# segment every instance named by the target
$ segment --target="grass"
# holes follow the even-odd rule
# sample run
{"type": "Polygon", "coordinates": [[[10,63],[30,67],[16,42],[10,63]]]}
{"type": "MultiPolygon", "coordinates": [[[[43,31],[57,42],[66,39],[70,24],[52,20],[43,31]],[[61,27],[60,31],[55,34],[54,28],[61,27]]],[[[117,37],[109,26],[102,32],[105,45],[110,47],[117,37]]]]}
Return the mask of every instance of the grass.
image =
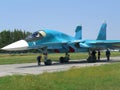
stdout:
{"type": "MultiPolygon", "coordinates": [[[[34,53],[36,54],[32,53],[29,53],[25,54],[0,54],[0,65],[3,64],[11,64],[26,63],[31,63],[36,62],[36,58],[39,54],[34,53]]],[[[88,57],[88,53],[70,53],[70,58],[73,60],[79,59],[78,60],[82,59],[86,59],[88,57]]],[[[57,53],[55,54],[49,54],[49,56],[48,56],[51,60],[58,61],[60,56],[65,56],[64,53],[57,53]]],[[[112,56],[111,54],[112,58],[114,56],[120,56],[120,52],[112,52],[112,56]]],[[[105,57],[105,53],[104,52],[100,53],[103,54],[100,56],[105,57]]],[[[43,62],[43,57],[42,60],[43,62]]]]}
{"type": "Polygon", "coordinates": [[[0,57],[1,57],[0,60],[0,64],[11,64],[24,63],[31,63],[36,61],[35,58],[36,60],[36,55],[32,54],[13,54],[15,55],[11,54],[1,54],[0,57]]]}
{"type": "Polygon", "coordinates": [[[52,73],[48,73],[46,72],[40,75],[25,75],[27,76],[18,75],[2,77],[0,79],[0,89],[3,90],[120,90],[120,63],[116,63],[114,64],[106,65],[90,67],[78,68],[79,69],[73,68],[67,71],[57,72],[52,73]]]}

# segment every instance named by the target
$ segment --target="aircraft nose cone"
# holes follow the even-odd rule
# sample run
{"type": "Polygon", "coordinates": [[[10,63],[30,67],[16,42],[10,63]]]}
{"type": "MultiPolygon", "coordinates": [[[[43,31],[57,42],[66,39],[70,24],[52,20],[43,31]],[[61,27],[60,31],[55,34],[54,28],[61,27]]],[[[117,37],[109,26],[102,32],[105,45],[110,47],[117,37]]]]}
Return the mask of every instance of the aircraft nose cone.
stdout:
{"type": "Polygon", "coordinates": [[[27,41],[23,40],[18,40],[20,41],[17,41],[2,48],[0,49],[4,50],[11,51],[23,50],[27,49],[29,45],[28,45],[27,41]]]}

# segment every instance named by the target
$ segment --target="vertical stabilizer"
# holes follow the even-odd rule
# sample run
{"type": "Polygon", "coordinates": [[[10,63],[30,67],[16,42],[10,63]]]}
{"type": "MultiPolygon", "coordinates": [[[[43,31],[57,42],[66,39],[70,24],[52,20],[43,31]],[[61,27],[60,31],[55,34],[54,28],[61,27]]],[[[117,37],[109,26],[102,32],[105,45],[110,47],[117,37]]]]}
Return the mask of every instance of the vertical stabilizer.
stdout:
{"type": "Polygon", "coordinates": [[[75,38],[78,39],[82,39],[82,26],[77,26],[75,32],[75,38]]]}
{"type": "Polygon", "coordinates": [[[101,27],[98,35],[97,40],[106,40],[106,32],[107,24],[105,23],[103,23],[101,27]]]}

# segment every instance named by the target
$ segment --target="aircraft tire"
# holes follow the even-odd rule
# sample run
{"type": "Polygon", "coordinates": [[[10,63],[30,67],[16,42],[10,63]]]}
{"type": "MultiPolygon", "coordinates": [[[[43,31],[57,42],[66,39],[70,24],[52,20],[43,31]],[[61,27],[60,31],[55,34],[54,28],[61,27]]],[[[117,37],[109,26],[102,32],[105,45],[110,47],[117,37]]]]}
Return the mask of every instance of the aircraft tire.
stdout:
{"type": "Polygon", "coordinates": [[[89,56],[87,60],[89,64],[90,63],[96,62],[96,57],[89,56]]]}
{"type": "Polygon", "coordinates": [[[64,62],[67,63],[69,62],[69,58],[65,57],[64,58],[64,62]]]}
{"type": "Polygon", "coordinates": [[[64,63],[64,57],[60,57],[59,60],[60,63],[64,63]]]}
{"type": "Polygon", "coordinates": [[[52,65],[52,61],[49,59],[43,62],[45,63],[43,64],[48,65],[52,65]]]}

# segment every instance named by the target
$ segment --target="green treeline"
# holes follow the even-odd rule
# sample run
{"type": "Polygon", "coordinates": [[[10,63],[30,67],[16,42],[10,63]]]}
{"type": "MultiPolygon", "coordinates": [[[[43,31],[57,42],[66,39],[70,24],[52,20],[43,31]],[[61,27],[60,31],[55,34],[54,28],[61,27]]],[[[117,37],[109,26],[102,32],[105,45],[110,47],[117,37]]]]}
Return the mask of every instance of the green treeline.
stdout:
{"type": "Polygon", "coordinates": [[[1,48],[9,44],[19,40],[24,39],[29,35],[31,34],[31,33],[27,31],[28,32],[16,29],[12,30],[14,31],[8,30],[4,30],[0,32],[0,48],[1,48]]]}

